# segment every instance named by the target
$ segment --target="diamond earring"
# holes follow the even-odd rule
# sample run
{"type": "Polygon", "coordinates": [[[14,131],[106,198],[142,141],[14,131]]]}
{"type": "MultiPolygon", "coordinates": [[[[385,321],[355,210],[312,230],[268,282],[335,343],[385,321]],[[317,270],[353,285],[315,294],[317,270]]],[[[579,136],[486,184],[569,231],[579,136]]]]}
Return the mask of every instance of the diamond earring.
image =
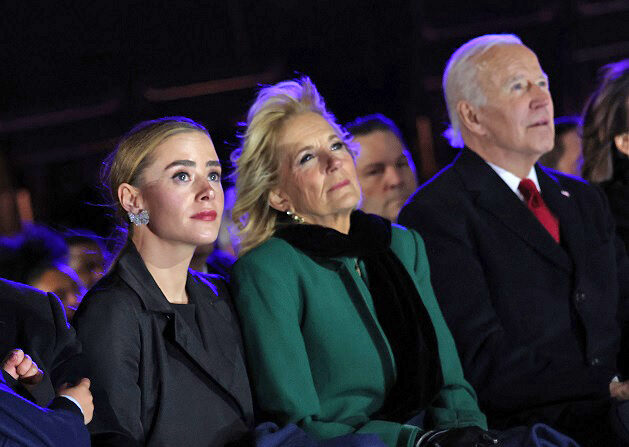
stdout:
{"type": "Polygon", "coordinates": [[[136,226],[140,226],[145,225],[149,223],[149,214],[147,210],[143,210],[136,214],[135,214],[131,212],[128,212],[128,216],[131,223],[132,223],[136,226]]]}
{"type": "Polygon", "coordinates": [[[300,216],[289,210],[285,211],[285,212],[291,219],[297,223],[304,223],[304,219],[300,216]]]}

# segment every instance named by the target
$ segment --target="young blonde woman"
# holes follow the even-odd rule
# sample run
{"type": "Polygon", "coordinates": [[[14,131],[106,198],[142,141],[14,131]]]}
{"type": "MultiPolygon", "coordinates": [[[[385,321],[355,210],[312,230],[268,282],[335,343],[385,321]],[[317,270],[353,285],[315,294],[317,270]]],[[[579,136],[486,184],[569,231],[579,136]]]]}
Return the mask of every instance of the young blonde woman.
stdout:
{"type": "Polygon", "coordinates": [[[128,227],[128,239],[109,273],[92,288],[85,298],[74,321],[84,350],[93,387],[95,416],[89,427],[94,445],[219,446],[241,439],[252,427],[253,411],[238,327],[224,282],[220,278],[189,271],[188,267],[196,247],[215,242],[223,210],[223,191],[221,185],[221,166],[210,136],[204,127],[187,118],[174,117],[141,123],[124,136],[105,164],[104,178],[111,192],[121,224],[128,227]]]}

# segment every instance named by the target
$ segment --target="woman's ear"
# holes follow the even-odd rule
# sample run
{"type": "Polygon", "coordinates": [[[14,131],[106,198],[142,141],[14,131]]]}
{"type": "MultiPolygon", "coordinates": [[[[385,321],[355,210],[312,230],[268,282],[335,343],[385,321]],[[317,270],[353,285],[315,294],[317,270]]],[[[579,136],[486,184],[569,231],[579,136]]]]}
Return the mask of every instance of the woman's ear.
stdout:
{"type": "Polygon", "coordinates": [[[121,205],[126,211],[135,214],[139,213],[140,211],[144,209],[142,197],[140,190],[132,185],[126,183],[122,183],[118,189],[118,198],[121,205]]]}
{"type": "Polygon", "coordinates": [[[622,134],[616,135],[614,138],[614,142],[617,149],[617,150],[626,155],[629,156],[629,131],[622,134]]]}
{"type": "Polygon", "coordinates": [[[268,201],[270,206],[278,211],[283,212],[290,210],[291,204],[289,198],[285,196],[283,192],[278,188],[276,188],[269,193],[269,197],[268,201]]]}

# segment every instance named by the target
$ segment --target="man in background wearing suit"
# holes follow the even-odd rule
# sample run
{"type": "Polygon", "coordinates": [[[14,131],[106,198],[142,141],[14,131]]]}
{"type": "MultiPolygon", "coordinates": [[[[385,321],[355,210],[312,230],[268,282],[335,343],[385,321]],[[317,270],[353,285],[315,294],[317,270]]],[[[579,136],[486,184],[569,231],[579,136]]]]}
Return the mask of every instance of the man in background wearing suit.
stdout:
{"type": "Polygon", "coordinates": [[[55,396],[55,391],[65,383],[76,383],[82,375],[80,360],[81,346],[72,327],[68,324],[63,307],[58,297],[51,293],[47,294],[28,286],[0,278],[0,361],[15,348],[19,348],[29,355],[44,373],[40,383],[26,389],[15,379],[3,372],[6,383],[18,393],[41,406],[46,406],[55,396]]]}
{"type": "Polygon", "coordinates": [[[426,243],[435,292],[457,344],[467,379],[473,384],[491,426],[497,428],[544,421],[588,446],[613,446],[627,435],[624,399],[629,397],[629,384],[621,381],[626,370],[620,363],[622,322],[627,321],[629,294],[629,264],[623,248],[616,242],[610,209],[600,192],[584,182],[536,165],[538,158],[554,147],[553,107],[548,82],[535,54],[514,35],[485,35],[469,41],[453,53],[444,73],[444,89],[452,127],[449,134],[452,145],[463,148],[453,162],[417,191],[400,213],[399,222],[419,231],[426,243]]]}
{"type": "Polygon", "coordinates": [[[91,421],[93,406],[89,380],[84,378],[75,384],[80,372],[77,368],[81,348],[74,331],[68,323],[60,299],[50,293],[46,294],[34,288],[0,278],[0,400],[0,445],[59,446],[70,447],[89,446],[89,433],[84,425],[91,421]]]}

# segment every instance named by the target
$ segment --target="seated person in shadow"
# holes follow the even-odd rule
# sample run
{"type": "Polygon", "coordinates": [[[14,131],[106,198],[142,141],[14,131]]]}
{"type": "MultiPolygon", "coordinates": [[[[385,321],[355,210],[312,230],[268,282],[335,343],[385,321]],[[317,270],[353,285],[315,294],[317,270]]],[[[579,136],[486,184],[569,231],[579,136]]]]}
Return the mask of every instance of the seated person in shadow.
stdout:
{"type": "Polygon", "coordinates": [[[46,292],[52,292],[60,298],[65,310],[68,321],[71,321],[85,291],[85,287],[75,271],[68,264],[68,248],[61,236],[44,226],[32,224],[24,228],[22,232],[14,236],[0,239],[0,277],[32,286],[46,292]]]}
{"type": "Polygon", "coordinates": [[[59,299],[53,293],[46,293],[28,286],[0,278],[0,358],[4,358],[16,347],[27,353],[43,372],[42,380],[36,385],[26,389],[10,375],[4,373],[5,380],[15,391],[41,406],[45,406],[54,398],[56,390],[65,383],[75,383],[82,374],[80,360],[81,346],[72,327],[67,322],[63,307],[59,299]]]}

